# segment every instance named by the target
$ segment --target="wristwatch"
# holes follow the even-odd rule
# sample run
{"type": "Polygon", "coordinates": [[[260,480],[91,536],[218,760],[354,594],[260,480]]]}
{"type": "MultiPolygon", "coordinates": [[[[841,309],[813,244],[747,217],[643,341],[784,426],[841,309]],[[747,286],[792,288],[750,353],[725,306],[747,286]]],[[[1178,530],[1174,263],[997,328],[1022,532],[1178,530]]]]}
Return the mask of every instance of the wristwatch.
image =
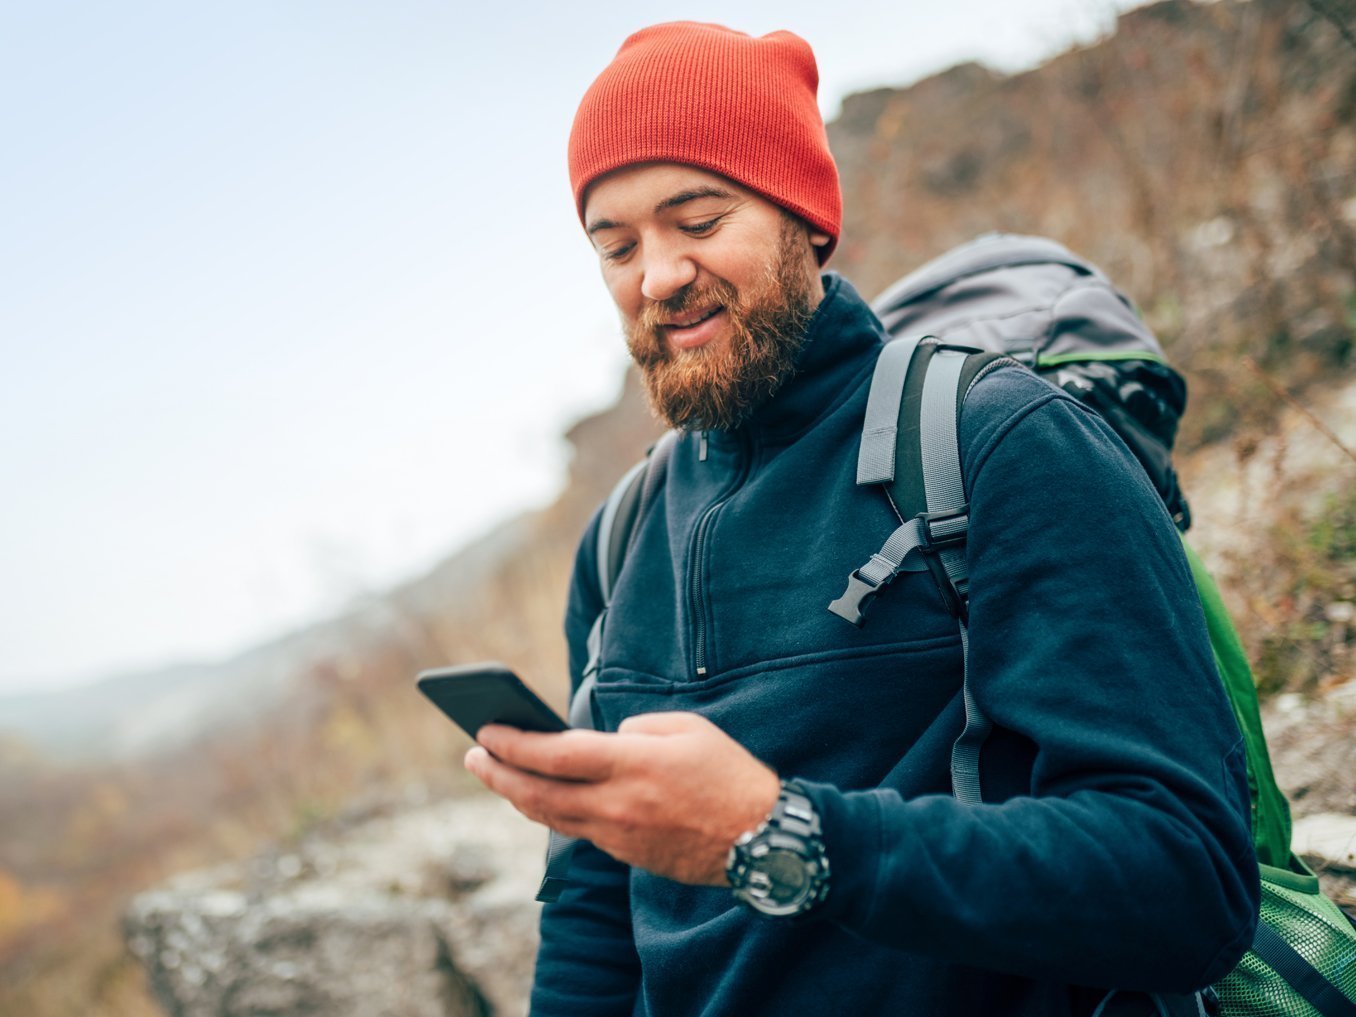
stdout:
{"type": "Polygon", "coordinates": [[[726,873],[736,899],[763,915],[784,917],[804,914],[825,899],[829,888],[829,865],[821,835],[820,820],[803,788],[793,781],[782,781],[780,794],[772,813],[759,827],[740,836],[729,852],[726,873]]]}

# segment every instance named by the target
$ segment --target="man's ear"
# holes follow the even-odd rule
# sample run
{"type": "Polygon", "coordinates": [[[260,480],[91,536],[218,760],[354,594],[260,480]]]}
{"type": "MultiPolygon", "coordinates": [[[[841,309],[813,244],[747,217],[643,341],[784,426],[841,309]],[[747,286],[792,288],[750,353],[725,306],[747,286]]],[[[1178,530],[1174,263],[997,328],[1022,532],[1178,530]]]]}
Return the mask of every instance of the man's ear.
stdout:
{"type": "Polygon", "coordinates": [[[819,231],[811,230],[809,234],[810,244],[815,247],[823,247],[829,243],[832,238],[827,234],[819,231]]]}

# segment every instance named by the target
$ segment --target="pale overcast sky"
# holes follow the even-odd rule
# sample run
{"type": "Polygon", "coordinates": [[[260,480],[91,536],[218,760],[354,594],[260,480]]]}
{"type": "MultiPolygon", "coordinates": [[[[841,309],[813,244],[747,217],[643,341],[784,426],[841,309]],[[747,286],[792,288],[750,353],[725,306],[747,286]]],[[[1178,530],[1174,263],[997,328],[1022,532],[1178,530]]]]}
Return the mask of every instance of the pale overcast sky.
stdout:
{"type": "Polygon", "coordinates": [[[550,500],[563,476],[562,428],[615,395],[624,357],[613,313],[570,204],[563,152],[575,103],[630,31],[677,18],[717,21],[756,34],[787,27],[808,38],[819,56],[822,109],[831,118],[845,93],[912,80],[969,58],[1012,71],[1106,30],[1131,0],[1017,0],[791,5],[769,2],[464,5],[432,0],[246,0],[217,4],[49,2],[0,6],[0,607],[0,693],[62,685],[175,660],[218,657],[335,609],[358,593],[413,575],[510,512],[550,500]]]}

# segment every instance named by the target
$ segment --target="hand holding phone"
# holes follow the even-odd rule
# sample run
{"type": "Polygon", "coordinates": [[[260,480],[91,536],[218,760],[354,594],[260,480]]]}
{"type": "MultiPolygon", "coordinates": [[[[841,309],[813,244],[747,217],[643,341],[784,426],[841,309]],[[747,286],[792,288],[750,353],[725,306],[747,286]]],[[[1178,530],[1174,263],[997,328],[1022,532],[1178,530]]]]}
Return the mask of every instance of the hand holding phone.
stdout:
{"type": "Polygon", "coordinates": [[[497,662],[483,663],[422,671],[417,681],[418,688],[441,710],[474,739],[482,725],[493,723],[503,724],[524,730],[550,733],[567,730],[569,726],[507,667],[497,662]]]}

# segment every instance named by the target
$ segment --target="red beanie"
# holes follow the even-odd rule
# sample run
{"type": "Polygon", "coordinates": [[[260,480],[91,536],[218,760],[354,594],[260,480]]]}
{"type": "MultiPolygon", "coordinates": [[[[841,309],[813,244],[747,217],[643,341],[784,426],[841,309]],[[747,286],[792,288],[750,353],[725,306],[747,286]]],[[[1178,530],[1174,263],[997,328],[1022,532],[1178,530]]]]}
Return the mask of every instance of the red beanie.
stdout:
{"type": "Polygon", "coordinates": [[[600,176],[624,166],[649,162],[674,162],[709,170],[750,188],[831,236],[831,241],[817,252],[824,263],[836,245],[841,226],[841,200],[838,176],[816,100],[818,72],[810,45],[790,32],[780,31],[758,38],[713,24],[675,22],[648,27],[630,36],[586,93],[575,116],[569,143],[569,172],[579,215],[583,221],[585,189],[600,176]]]}

